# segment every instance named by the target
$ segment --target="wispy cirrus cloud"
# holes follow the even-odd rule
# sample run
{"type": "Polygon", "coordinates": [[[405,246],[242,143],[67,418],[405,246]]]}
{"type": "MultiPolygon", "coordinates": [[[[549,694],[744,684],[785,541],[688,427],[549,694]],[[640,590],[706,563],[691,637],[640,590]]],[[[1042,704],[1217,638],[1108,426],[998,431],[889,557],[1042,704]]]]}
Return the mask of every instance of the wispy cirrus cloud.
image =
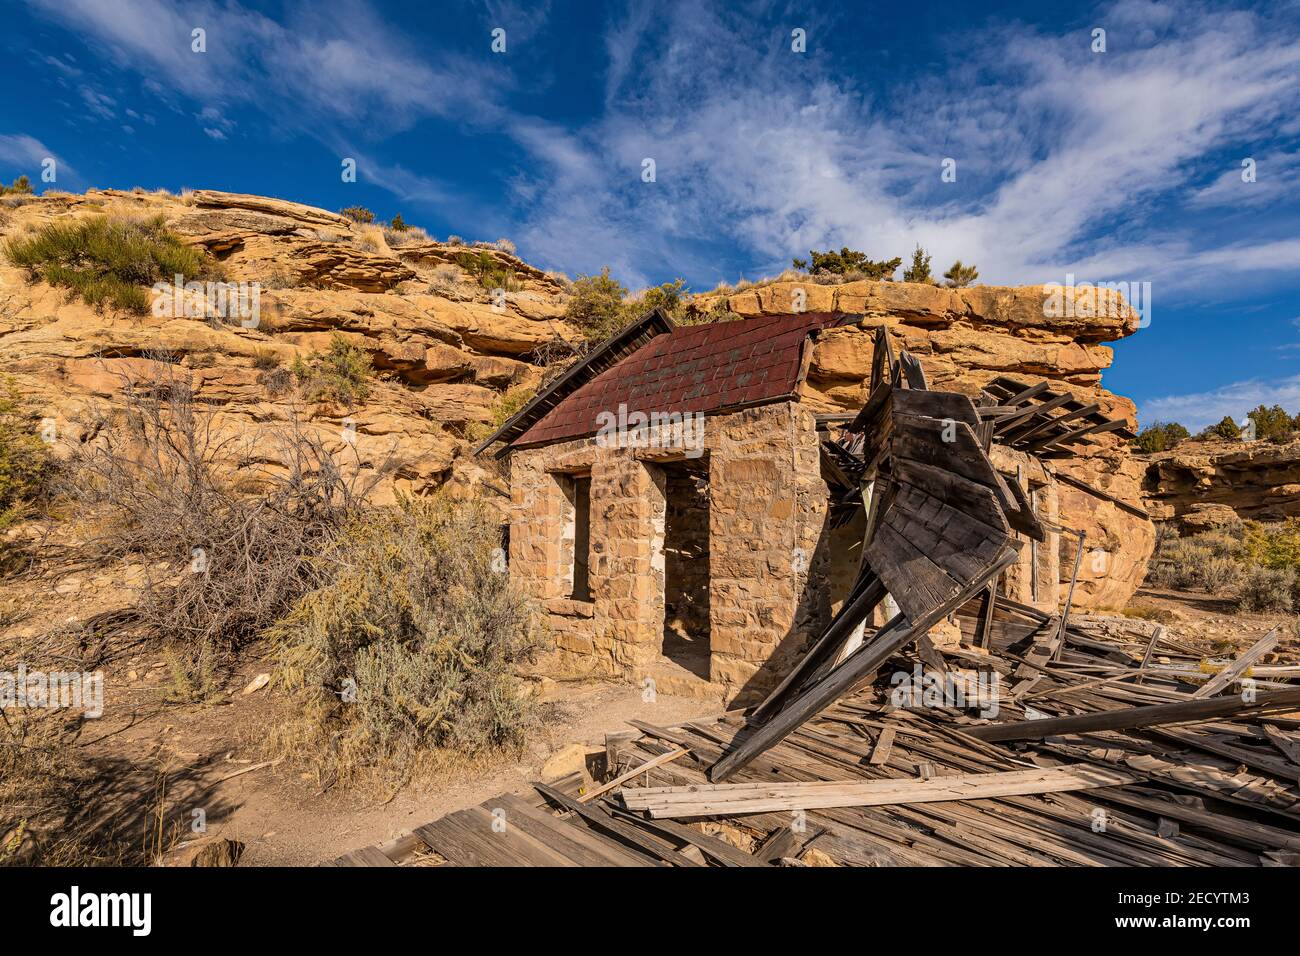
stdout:
{"type": "Polygon", "coordinates": [[[363,125],[374,133],[393,132],[426,117],[481,112],[495,104],[500,80],[463,55],[442,52],[431,62],[360,1],[332,4],[326,17],[313,5],[291,4],[280,20],[239,5],[208,0],[118,0],[110,5],[95,0],[28,0],[33,9],[81,35],[120,68],[133,70],[152,80],[160,94],[173,90],[206,106],[251,105],[295,127],[325,121],[363,125]],[[204,52],[194,51],[194,30],[203,30],[204,52]]]}
{"type": "Polygon", "coordinates": [[[995,28],[960,45],[963,59],[885,96],[867,95],[831,70],[800,61],[783,44],[755,44],[741,17],[692,4],[673,7],[668,21],[649,31],[637,5],[606,34],[611,63],[605,117],[571,136],[570,154],[537,175],[524,236],[527,246],[572,253],[562,235],[580,223],[638,254],[653,251],[633,235],[653,228],[689,245],[720,231],[772,270],[812,246],[849,245],[881,257],[904,253],[919,241],[940,261],[975,260],[989,282],[1034,282],[1070,271],[1093,279],[1142,278],[1182,287],[1241,268],[1257,274],[1296,268],[1295,244],[1265,236],[1214,249],[1204,233],[1153,214],[1184,196],[1197,173],[1222,150],[1269,133],[1293,116],[1300,99],[1300,48],[1296,26],[1268,22],[1255,13],[1219,11],[1202,5],[1118,2],[1096,17],[1109,30],[1110,52],[1093,55],[1086,30],[1053,35],[1019,26],[995,28]],[[641,157],[656,159],[659,181],[642,185],[637,178],[641,157]],[[957,160],[957,184],[941,183],[940,162],[947,156],[957,160]],[[707,60],[683,52],[709,48],[707,60]],[[598,176],[573,176],[581,168],[598,170],[598,176]],[[634,61],[636,81],[623,83],[634,61]]]}
{"type": "Polygon", "coordinates": [[[59,186],[79,188],[82,182],[76,171],[57,154],[38,139],[26,134],[0,134],[0,166],[13,168],[36,182],[46,160],[54,160],[59,186]]]}
{"type": "MultiPolygon", "coordinates": [[[[943,55],[891,88],[861,88],[842,58],[791,52],[786,12],[760,4],[741,9],[704,3],[628,4],[604,25],[602,95],[595,116],[559,119],[542,114],[521,88],[540,82],[466,51],[417,47],[359,0],[320,12],[291,2],[272,15],[220,0],[120,0],[29,0],[45,16],[77,32],[123,69],[134,69],[164,97],[180,95],[224,115],[236,106],[262,111],[281,125],[370,156],[386,189],[445,209],[464,208],[453,186],[440,180],[425,156],[400,158],[387,148],[387,138],[422,122],[449,122],[514,143],[520,158],[497,174],[508,193],[487,214],[542,263],[590,273],[607,263],[632,284],[669,273],[697,283],[732,277],[723,268],[770,274],[813,247],[851,245],[879,258],[906,254],[919,242],[941,263],[973,260],[991,284],[1060,280],[1068,271],[1088,280],[1152,280],[1162,298],[1235,276],[1267,282],[1300,266],[1300,203],[1272,184],[1298,153],[1295,145],[1270,146],[1260,163],[1260,191],[1239,195],[1231,181],[1259,142],[1300,133],[1300,26],[1284,12],[1229,10],[1203,3],[1118,0],[1089,17],[1108,31],[1108,52],[1094,54],[1087,29],[1003,24],[965,35],[943,55]],[[1248,205],[1268,218],[1249,233],[1216,226],[1248,205]],[[207,54],[190,52],[194,28],[206,30],[207,54]],[[957,183],[939,178],[944,158],[956,160],[957,183]],[[655,182],[641,179],[646,158],[655,160],[655,182]]],[[[492,2],[482,16],[521,40],[544,35],[549,7],[492,2]]],[[[800,10],[814,49],[836,29],[835,12],[800,10]]],[[[202,123],[210,135],[231,133],[221,124],[202,123]]]]}

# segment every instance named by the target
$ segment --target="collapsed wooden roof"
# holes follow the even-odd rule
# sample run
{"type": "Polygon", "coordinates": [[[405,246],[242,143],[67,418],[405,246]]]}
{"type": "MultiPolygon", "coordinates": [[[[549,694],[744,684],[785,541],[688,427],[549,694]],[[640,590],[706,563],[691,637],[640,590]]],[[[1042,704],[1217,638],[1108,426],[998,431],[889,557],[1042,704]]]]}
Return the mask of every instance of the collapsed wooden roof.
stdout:
{"type": "Polygon", "coordinates": [[[867,679],[889,657],[981,591],[1014,561],[1021,545],[1016,529],[1042,540],[1043,531],[1026,500],[1000,477],[988,457],[988,431],[968,396],[929,390],[919,362],[905,351],[894,360],[885,328],[877,329],[869,397],[863,408],[824,455],[867,512],[863,559],[850,595],[824,633],[751,717],[752,733],[709,771],[711,780],[725,780],[813,715],[867,679]],[[888,593],[900,612],[854,650],[849,647],[859,628],[888,593]],[[869,482],[869,499],[860,489],[869,482]]]}
{"type": "MultiPolygon", "coordinates": [[[[1300,719],[1286,715],[1300,706],[1300,686],[1270,683],[1300,671],[1296,666],[1258,666],[1260,652],[1276,642],[1276,630],[1212,676],[1202,671],[1202,651],[1183,644],[1153,622],[1128,619],[1072,620],[1063,637],[1059,659],[1034,657],[1033,650],[1057,635],[1054,617],[998,596],[983,653],[973,648],[985,614],[978,598],[957,609],[965,646],[929,649],[936,663],[998,676],[996,716],[957,706],[895,706],[883,681],[836,701],[737,772],[735,784],[710,785],[705,771],[744,742],[752,729],[736,711],[668,726],[632,721],[640,736],[622,731],[607,736],[605,783],[590,785],[581,773],[450,813],[384,845],[358,850],[332,862],[337,866],[773,866],[799,860],[810,846],[841,864],[875,866],[1295,866],[1300,860],[1300,719]],[[1259,695],[1234,694],[1230,683],[1253,666],[1259,695]],[[724,822],[734,842],[723,841],[699,821],[724,822]]],[[[916,645],[894,658],[898,668],[919,667],[923,649],[916,645]]]]}

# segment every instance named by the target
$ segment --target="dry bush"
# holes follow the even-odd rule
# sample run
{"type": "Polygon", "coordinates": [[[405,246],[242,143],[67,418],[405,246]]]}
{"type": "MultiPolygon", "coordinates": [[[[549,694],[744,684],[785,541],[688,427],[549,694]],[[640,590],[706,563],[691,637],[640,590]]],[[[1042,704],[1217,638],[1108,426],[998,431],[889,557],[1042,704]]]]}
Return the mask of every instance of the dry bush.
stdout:
{"type": "Polygon", "coordinates": [[[1296,585],[1296,574],[1292,568],[1271,568],[1256,566],[1246,570],[1238,595],[1238,605],[1241,610],[1259,612],[1288,612],[1292,610],[1293,592],[1296,585]]]}
{"type": "Polygon", "coordinates": [[[1229,557],[1209,557],[1194,576],[1199,584],[1209,593],[1215,595],[1233,594],[1240,585],[1246,573],[1246,569],[1240,562],[1229,557]]]}
{"type": "Polygon", "coordinates": [[[364,476],[358,466],[347,470],[294,418],[254,449],[248,439],[219,432],[184,383],[164,375],[154,382],[124,384],[124,409],[79,456],[69,473],[64,493],[96,520],[93,544],[107,557],[141,556],[147,559],[136,612],[149,633],[169,636],[176,653],[200,684],[213,659],[220,660],[254,637],[285,611],[310,585],[306,561],[322,549],[383,476],[386,465],[364,476]]]}
{"type": "Polygon", "coordinates": [[[1208,548],[1193,543],[1191,539],[1174,539],[1167,542],[1153,561],[1149,575],[1150,581],[1158,586],[1179,590],[1186,590],[1200,586],[1200,567],[1213,557],[1213,552],[1208,548]]]}
{"type": "Polygon", "coordinates": [[[25,398],[16,380],[9,375],[0,379],[0,533],[30,514],[34,503],[43,493],[53,474],[53,464],[49,447],[40,437],[35,406],[25,398]]]}
{"type": "Polygon", "coordinates": [[[285,682],[298,699],[298,716],[275,735],[275,749],[303,759],[331,779],[404,777],[427,761],[475,759],[520,750],[533,718],[514,671],[540,644],[531,606],[510,584],[501,552],[499,526],[494,513],[483,501],[457,502],[437,497],[407,501],[357,517],[313,564],[320,584],[271,630],[279,645],[285,682]]]}
{"type": "Polygon", "coordinates": [[[383,232],[384,238],[390,248],[398,248],[415,244],[433,241],[428,233],[421,227],[408,225],[401,229],[385,228],[383,232]]]}

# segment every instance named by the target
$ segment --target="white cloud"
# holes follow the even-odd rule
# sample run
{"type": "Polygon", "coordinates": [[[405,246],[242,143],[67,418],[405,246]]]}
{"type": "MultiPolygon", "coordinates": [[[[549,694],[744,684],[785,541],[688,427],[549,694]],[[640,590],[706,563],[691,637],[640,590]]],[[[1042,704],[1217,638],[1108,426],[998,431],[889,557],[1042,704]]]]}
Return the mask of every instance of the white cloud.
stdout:
{"type": "Polygon", "coordinates": [[[423,116],[447,116],[482,108],[493,101],[493,87],[502,83],[465,55],[444,52],[430,62],[361,2],[334,3],[327,17],[309,7],[293,7],[282,23],[233,3],[199,0],[169,3],[158,0],[28,0],[36,10],[86,37],[118,65],[145,74],[161,94],[171,88],[190,98],[218,106],[249,102],[298,127],[324,120],[362,122],[375,131],[401,129],[423,116]],[[191,30],[206,30],[206,53],[192,51],[191,30]]]}
{"type": "MultiPolygon", "coordinates": [[[[136,69],[174,110],[173,90],[224,115],[236,106],[252,106],[331,145],[351,144],[360,132],[371,154],[376,139],[428,118],[450,119],[511,137],[527,154],[520,169],[501,172],[511,191],[501,206],[477,212],[427,170],[389,160],[371,163],[394,194],[467,212],[463,232],[483,228],[515,235],[524,254],[571,271],[593,271],[607,263],[632,284],[652,275],[723,278],[709,262],[737,248],[756,273],[777,271],[810,248],[849,245],[877,257],[906,256],[919,241],[941,270],[954,259],[977,263],[986,283],[1060,282],[1068,271],[1085,280],[1152,280],[1158,301],[1211,284],[1231,288],[1293,275],[1300,261],[1294,221],[1247,236],[1218,233],[1195,216],[1219,215],[1232,200],[1230,168],[1206,185],[1224,159],[1287,129],[1300,133],[1300,49],[1297,26],[1279,13],[1226,11],[1196,2],[1163,4],[1126,0],[1098,10],[1091,19],[1107,28],[1110,53],[1093,55],[1087,29],[1040,30],[1017,23],[970,34],[924,72],[908,71],[891,90],[861,90],[816,43],[837,25],[820,11],[806,15],[811,54],[794,54],[781,17],[696,3],[631,4],[606,33],[603,115],[579,127],[509,109],[511,75],[482,50],[429,52],[414,46],[357,0],[322,18],[291,4],[280,20],[220,0],[120,0],[29,0],[48,16],[82,33],[124,68],[136,69]],[[207,29],[207,54],[189,51],[193,25],[207,29]],[[940,161],[957,159],[958,183],[940,182],[940,161]],[[641,161],[655,159],[658,182],[641,182],[641,161]]],[[[484,13],[522,42],[543,31],[550,8],[501,2],[484,13]]],[[[1256,210],[1277,213],[1276,183],[1295,156],[1263,153],[1256,210]]],[[[361,146],[350,145],[338,155],[360,156],[361,146]]]]}
{"type": "Polygon", "coordinates": [[[27,134],[0,134],[0,166],[10,167],[19,174],[27,175],[36,189],[42,184],[41,176],[46,160],[54,160],[58,186],[64,188],[82,186],[82,181],[74,169],[41,141],[27,134]]]}
{"type": "Polygon", "coordinates": [[[1226,207],[1252,209],[1262,207],[1294,195],[1293,187],[1300,170],[1300,153],[1277,151],[1271,151],[1262,156],[1242,157],[1255,160],[1255,181],[1247,182],[1242,179],[1245,170],[1240,161],[1217,177],[1212,183],[1195,191],[1188,201],[1189,206],[1196,208],[1226,207]]]}
{"type": "Polygon", "coordinates": [[[1145,425],[1160,421],[1176,421],[1195,432],[1228,416],[1239,422],[1243,420],[1248,412],[1260,405],[1279,405],[1293,414],[1300,410],[1300,375],[1273,381],[1249,380],[1234,383],[1204,392],[1161,397],[1144,402],[1139,409],[1139,419],[1145,425]]]}
{"type": "Polygon", "coordinates": [[[39,166],[43,159],[54,155],[42,142],[28,135],[22,134],[0,134],[0,162],[17,166],[39,166]]]}
{"type": "Polygon", "coordinates": [[[114,119],[116,115],[114,109],[116,103],[115,99],[89,86],[82,85],[79,89],[79,93],[83,101],[93,114],[103,119],[114,119]]]}
{"type": "Polygon", "coordinates": [[[778,269],[811,247],[851,245],[879,258],[906,254],[918,240],[944,265],[957,258],[978,263],[985,282],[1038,282],[1073,272],[1082,278],[1160,280],[1164,292],[1232,274],[1284,273],[1295,268],[1297,248],[1287,239],[1262,239],[1215,249],[1215,238],[1150,215],[1159,202],[1183,196],[1195,165],[1216,149],[1258,136],[1285,119],[1300,100],[1300,47],[1293,29],[1271,30],[1256,16],[1182,4],[1176,11],[1145,3],[1121,3],[1097,17],[1109,27],[1110,54],[1091,55],[1085,31],[1052,35],[1017,26],[967,38],[952,64],[873,98],[811,59],[795,59],[783,37],[761,46],[745,19],[690,4],[657,13],[650,29],[640,6],[606,35],[610,62],[605,116],[591,127],[568,134],[564,152],[534,150],[548,167],[529,178],[529,210],[520,245],[553,260],[576,251],[571,267],[590,269],[621,254],[653,269],[674,262],[641,258],[656,230],[680,260],[699,262],[699,241],[711,237],[737,244],[763,269],[778,269]],[[567,230],[583,228],[616,244],[576,248],[567,230]],[[658,183],[642,184],[638,179],[643,156],[657,160],[658,183]],[[940,161],[957,159],[958,184],[940,183],[940,161]]]}

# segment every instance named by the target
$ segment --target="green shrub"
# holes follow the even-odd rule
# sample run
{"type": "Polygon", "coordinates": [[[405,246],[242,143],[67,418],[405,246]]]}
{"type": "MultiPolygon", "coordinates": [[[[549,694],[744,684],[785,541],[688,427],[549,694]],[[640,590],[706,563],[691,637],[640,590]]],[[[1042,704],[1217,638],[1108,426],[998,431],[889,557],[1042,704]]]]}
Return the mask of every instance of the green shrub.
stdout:
{"type": "Polygon", "coordinates": [[[350,206],[340,210],[340,213],[350,219],[360,224],[370,224],[374,222],[375,216],[371,210],[361,206],[350,206]]]}
{"type": "Polygon", "coordinates": [[[903,281],[917,283],[929,283],[933,281],[930,267],[931,257],[918,244],[913,253],[911,266],[903,272],[903,281]]]}
{"type": "Polygon", "coordinates": [[[301,355],[295,359],[292,370],[307,401],[330,401],[351,408],[356,402],[365,401],[369,394],[369,379],[372,371],[370,357],[338,332],[331,334],[329,349],[325,353],[313,352],[304,359],[301,355]]]}
{"type": "Polygon", "coordinates": [[[463,252],[456,255],[455,260],[462,270],[475,277],[481,287],[490,291],[500,288],[506,291],[515,291],[520,287],[514,271],[499,264],[489,251],[481,251],[477,253],[463,252]]]}
{"type": "Polygon", "coordinates": [[[0,195],[31,195],[33,191],[29,178],[25,175],[20,175],[7,187],[0,183],[0,195]]]}
{"type": "Polygon", "coordinates": [[[604,340],[624,325],[624,302],[629,292],[619,281],[611,277],[609,267],[605,267],[598,275],[581,275],[574,281],[572,293],[566,307],[565,319],[580,330],[591,340],[604,340]]]}
{"type": "Polygon", "coordinates": [[[947,286],[951,288],[960,288],[967,287],[978,278],[978,271],[974,265],[963,265],[962,260],[958,260],[943,274],[947,286]]]}
{"type": "Polygon", "coordinates": [[[825,251],[809,250],[810,261],[796,258],[791,261],[794,268],[816,274],[822,272],[841,275],[852,273],[860,274],[861,278],[871,280],[891,280],[894,273],[901,264],[901,257],[878,261],[869,259],[865,253],[844,247],[838,252],[831,250],[825,251]]]}
{"type": "Polygon", "coordinates": [[[1282,522],[1269,525],[1252,521],[1245,524],[1243,534],[1243,549],[1246,560],[1250,563],[1272,568],[1300,568],[1300,518],[1292,517],[1282,522]]]}
{"type": "Polygon", "coordinates": [[[1171,450],[1180,442],[1191,436],[1188,430],[1179,423],[1156,422],[1140,431],[1135,441],[1138,450],[1145,453],[1155,453],[1171,450]]]}
{"type": "Polygon", "coordinates": [[[1260,612],[1290,612],[1293,606],[1293,595],[1296,585],[1296,572],[1291,568],[1251,567],[1245,574],[1238,596],[1238,605],[1241,610],[1260,612]]]}
{"type": "Polygon", "coordinates": [[[1275,405],[1270,408],[1261,404],[1247,415],[1255,423],[1255,437],[1259,440],[1287,440],[1295,429],[1292,417],[1279,405],[1275,405]]]}
{"type": "Polygon", "coordinates": [[[503,751],[518,754],[533,719],[514,670],[539,647],[539,636],[529,604],[511,585],[501,558],[499,523],[485,502],[456,502],[437,496],[423,500],[401,499],[397,506],[359,516],[315,562],[323,583],[308,594],[270,632],[279,649],[285,684],[300,700],[300,715],[275,734],[279,750],[301,756],[332,776],[345,777],[376,768],[409,770],[421,757],[440,752],[475,757],[503,751]]]}
{"type": "Polygon", "coordinates": [[[408,227],[400,213],[397,213],[392,219],[389,228],[395,232],[401,232],[407,229],[408,227]]]}
{"type": "Polygon", "coordinates": [[[1233,419],[1229,416],[1225,416],[1219,423],[1206,429],[1204,434],[1208,437],[1235,440],[1241,438],[1241,429],[1233,419]]]}
{"type": "Polygon", "coordinates": [[[660,308],[671,318],[675,320],[680,318],[685,308],[684,298],[686,293],[684,279],[679,278],[674,281],[651,287],[645,291],[624,310],[628,322],[654,308],[660,308]]]}
{"type": "Polygon", "coordinates": [[[184,245],[176,235],[165,228],[162,215],[148,220],[119,219],[100,217],[69,223],[56,222],[46,226],[31,237],[10,239],[4,250],[10,261],[51,284],[70,288],[95,309],[108,305],[130,312],[145,315],[151,302],[146,288],[161,281],[171,283],[178,274],[185,280],[221,278],[218,266],[201,251],[184,245]]]}

